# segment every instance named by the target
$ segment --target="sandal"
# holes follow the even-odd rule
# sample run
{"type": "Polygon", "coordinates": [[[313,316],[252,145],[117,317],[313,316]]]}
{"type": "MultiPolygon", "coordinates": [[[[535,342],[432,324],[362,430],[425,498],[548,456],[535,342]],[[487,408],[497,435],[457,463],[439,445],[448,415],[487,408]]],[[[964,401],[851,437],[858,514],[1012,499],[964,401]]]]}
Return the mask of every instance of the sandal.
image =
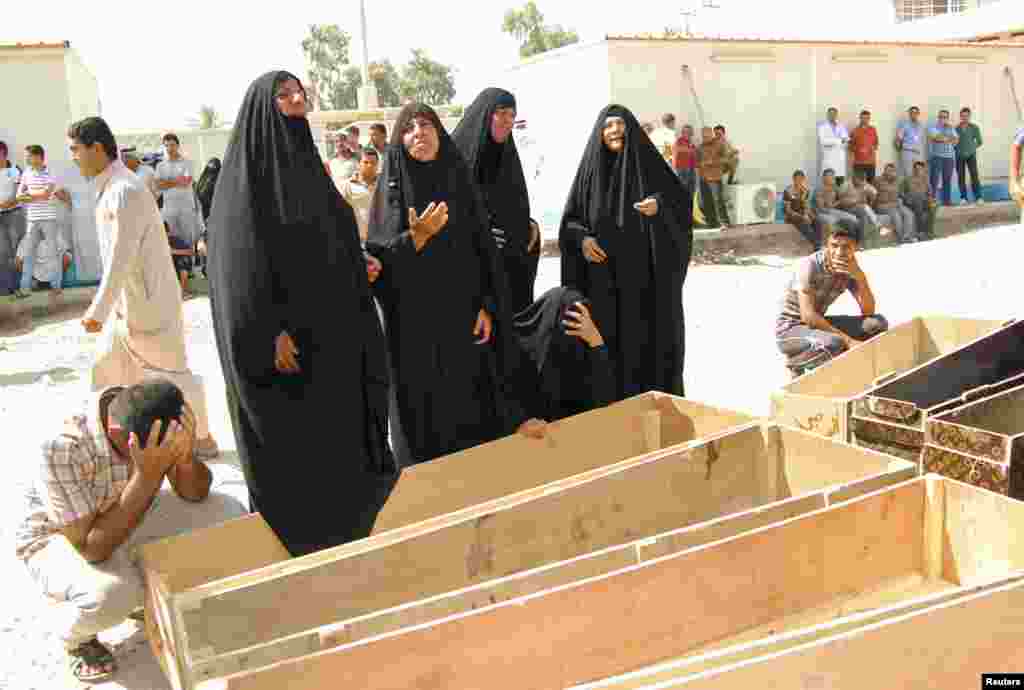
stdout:
{"type": "Polygon", "coordinates": [[[90,640],[67,652],[70,669],[77,680],[87,682],[101,681],[112,677],[117,670],[117,663],[110,650],[95,637],[90,640]],[[111,669],[105,671],[105,667],[111,669]]]}

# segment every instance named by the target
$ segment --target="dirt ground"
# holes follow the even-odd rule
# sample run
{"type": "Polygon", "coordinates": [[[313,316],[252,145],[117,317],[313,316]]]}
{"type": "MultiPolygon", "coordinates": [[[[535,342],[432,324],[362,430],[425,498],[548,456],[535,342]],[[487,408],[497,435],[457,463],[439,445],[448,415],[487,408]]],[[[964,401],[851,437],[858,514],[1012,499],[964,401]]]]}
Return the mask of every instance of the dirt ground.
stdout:
{"type": "MultiPolygon", "coordinates": [[[[21,496],[34,471],[42,442],[58,433],[60,421],[86,397],[95,337],[83,334],[77,314],[65,312],[43,320],[15,322],[0,329],[0,427],[3,431],[4,461],[11,473],[0,486],[0,534],[7,545],[6,557],[0,558],[0,580],[6,585],[0,597],[0,687],[15,690],[65,689],[79,687],[67,671],[57,641],[44,629],[39,613],[39,600],[21,566],[13,557],[12,539],[15,525],[21,518],[21,496]]],[[[790,275],[789,261],[763,256],[759,264],[747,266],[696,266],[691,269],[684,290],[687,347],[685,381],[688,398],[765,416],[768,412],[770,392],[788,380],[771,333],[783,285],[790,275]]],[[[866,252],[860,257],[876,295],[879,309],[894,325],[918,315],[937,314],[996,319],[1024,316],[1021,258],[1024,254],[1024,226],[991,229],[922,244],[866,252]]],[[[186,303],[190,367],[206,379],[212,431],[225,451],[221,461],[232,464],[234,443],[225,407],[224,388],[211,325],[208,299],[200,298],[186,303]]],[[[115,681],[91,686],[105,690],[163,690],[168,688],[137,624],[128,622],[101,637],[113,645],[122,670],[115,681]]],[[[543,259],[536,293],[558,285],[558,258],[543,259]]],[[[856,305],[845,295],[829,313],[852,313],[856,305]]]]}

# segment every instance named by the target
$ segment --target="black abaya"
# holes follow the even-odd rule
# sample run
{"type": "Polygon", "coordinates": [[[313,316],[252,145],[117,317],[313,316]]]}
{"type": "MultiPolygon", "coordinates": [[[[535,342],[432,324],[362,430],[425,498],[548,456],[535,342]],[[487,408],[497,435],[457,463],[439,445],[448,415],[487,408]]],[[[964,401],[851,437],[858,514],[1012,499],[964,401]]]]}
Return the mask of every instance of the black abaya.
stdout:
{"type": "Polygon", "coordinates": [[[407,106],[400,114],[384,160],[370,217],[367,250],[381,261],[383,268],[374,288],[383,312],[392,369],[391,432],[400,467],[423,462],[495,439],[512,432],[523,419],[514,402],[520,398],[506,395],[504,388],[513,352],[504,303],[504,280],[482,202],[463,159],[434,113],[422,106],[407,106]],[[427,113],[437,128],[441,146],[435,160],[425,163],[411,158],[402,142],[402,130],[416,112],[427,113]],[[446,202],[449,209],[448,223],[417,252],[408,229],[408,208],[421,212],[432,202],[446,202]],[[490,342],[478,346],[473,331],[481,307],[493,317],[494,329],[490,342]]]}
{"type": "Polygon", "coordinates": [[[292,75],[272,71],[251,85],[238,115],[215,191],[209,234],[209,271],[213,320],[238,450],[253,504],[294,556],[368,536],[378,513],[395,482],[396,474],[387,441],[387,378],[385,344],[371,297],[354,214],[328,177],[312,139],[307,119],[282,116],[275,104],[276,87],[292,75]],[[275,368],[275,338],[285,330],[297,346],[301,374],[282,374],[275,368]]]}
{"type": "Polygon", "coordinates": [[[563,213],[559,236],[563,285],[580,290],[593,304],[593,317],[607,344],[616,372],[617,400],[652,390],[682,395],[685,345],[682,290],[692,250],[692,199],[642,130],[634,115],[623,106],[611,105],[600,112],[585,150],[563,213]],[[613,154],[604,144],[602,134],[608,117],[621,117],[626,124],[623,150],[613,154]],[[589,263],[581,251],[586,237],[594,238],[609,258],[603,263],[589,263]],[[659,212],[652,217],[643,216],[633,205],[649,197],[657,199],[659,212]]]}
{"type": "Polygon", "coordinates": [[[615,396],[615,382],[614,371],[605,345],[593,348],[581,339],[566,333],[562,323],[568,310],[574,310],[577,302],[587,303],[582,294],[571,288],[558,287],[550,290],[529,307],[516,315],[513,321],[513,331],[523,359],[523,367],[519,373],[524,379],[523,389],[526,393],[525,405],[529,416],[548,421],[554,421],[585,412],[609,404],[615,396]]]}
{"type": "Polygon", "coordinates": [[[516,107],[514,96],[503,89],[489,88],[480,93],[467,109],[451,137],[464,159],[481,191],[488,215],[490,227],[500,231],[505,240],[501,252],[501,261],[506,276],[508,305],[513,314],[524,309],[533,302],[534,287],[540,255],[540,241],[532,251],[528,251],[530,236],[530,204],[525,178],[513,134],[502,144],[495,143],[490,130],[494,112],[501,107],[516,107]]]}

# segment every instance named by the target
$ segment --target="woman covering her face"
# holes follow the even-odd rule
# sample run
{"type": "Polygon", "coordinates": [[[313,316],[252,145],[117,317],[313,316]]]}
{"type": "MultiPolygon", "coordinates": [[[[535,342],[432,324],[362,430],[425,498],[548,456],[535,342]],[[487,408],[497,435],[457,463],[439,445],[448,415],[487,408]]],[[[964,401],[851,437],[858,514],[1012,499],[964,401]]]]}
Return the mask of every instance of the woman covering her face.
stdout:
{"type": "Polygon", "coordinates": [[[615,376],[602,335],[591,318],[589,306],[581,293],[571,288],[558,287],[551,289],[530,306],[515,316],[513,326],[516,342],[523,356],[523,367],[520,371],[525,380],[523,389],[530,391],[524,405],[530,416],[547,421],[555,421],[607,405],[615,398],[615,376]]]}
{"type": "Polygon", "coordinates": [[[496,88],[488,88],[481,93],[468,108],[453,133],[452,138],[466,162],[482,194],[491,228],[499,248],[507,284],[509,308],[514,313],[526,308],[533,302],[534,287],[540,255],[539,229],[530,217],[530,203],[524,174],[512,132],[516,115],[516,100],[510,92],[496,88]]]}
{"type": "Polygon", "coordinates": [[[391,425],[394,448],[400,467],[429,460],[508,435],[522,420],[522,413],[504,389],[514,355],[504,303],[504,279],[485,209],[469,169],[430,106],[411,104],[401,110],[385,155],[370,215],[367,249],[382,265],[373,289],[380,302],[388,338],[393,385],[391,425]]]}
{"type": "Polygon", "coordinates": [[[221,159],[214,157],[209,160],[202,173],[196,185],[196,195],[199,201],[204,221],[208,221],[210,215],[217,179],[220,173],[221,167],[221,159]]]}
{"type": "Polygon", "coordinates": [[[387,377],[385,345],[371,295],[354,214],[326,174],[305,116],[305,94],[298,80],[287,72],[270,72],[251,84],[238,115],[216,188],[210,227],[210,282],[213,319],[239,455],[250,491],[251,509],[260,512],[293,555],[300,555],[367,536],[397,477],[387,443],[387,377]]]}
{"type": "Polygon", "coordinates": [[[605,340],[616,374],[616,400],[655,390],[683,396],[684,324],[681,292],[692,250],[692,199],[642,130],[634,115],[623,106],[609,105],[599,114],[581,161],[564,210],[559,237],[563,286],[576,288],[593,303],[594,318],[605,340]]]}

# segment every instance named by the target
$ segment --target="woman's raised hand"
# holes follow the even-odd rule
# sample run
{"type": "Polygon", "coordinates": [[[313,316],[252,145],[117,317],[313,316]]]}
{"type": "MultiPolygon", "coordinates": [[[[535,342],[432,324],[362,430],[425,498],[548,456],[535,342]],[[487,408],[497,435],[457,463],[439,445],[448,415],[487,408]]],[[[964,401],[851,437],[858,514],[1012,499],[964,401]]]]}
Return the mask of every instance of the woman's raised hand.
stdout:
{"type": "Polygon", "coordinates": [[[414,208],[409,207],[409,224],[414,243],[417,251],[421,250],[428,240],[439,232],[446,224],[448,220],[448,208],[445,202],[437,203],[432,201],[422,214],[417,214],[414,208]]]}
{"type": "Polygon", "coordinates": [[[299,352],[293,340],[287,332],[282,331],[276,338],[275,343],[275,366],[280,373],[291,374],[295,374],[301,372],[296,356],[299,352]]]}

